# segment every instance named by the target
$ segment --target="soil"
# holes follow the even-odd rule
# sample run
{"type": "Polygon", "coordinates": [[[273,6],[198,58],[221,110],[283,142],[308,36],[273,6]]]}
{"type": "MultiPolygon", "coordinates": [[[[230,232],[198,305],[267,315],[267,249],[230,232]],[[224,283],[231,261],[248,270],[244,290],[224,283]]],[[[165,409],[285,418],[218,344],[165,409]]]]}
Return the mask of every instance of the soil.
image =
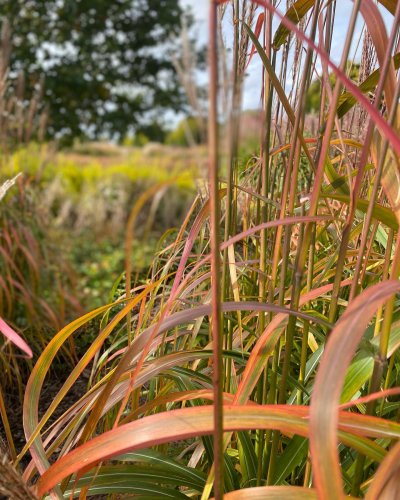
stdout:
{"type": "MultiPolygon", "coordinates": [[[[18,393],[10,393],[4,394],[7,413],[14,440],[14,444],[18,453],[21,451],[26,443],[23,427],[22,406],[18,393]]],[[[59,374],[52,374],[44,384],[41,394],[39,409],[39,419],[43,416],[49,405],[63,385],[69,373],[63,375],[59,374]]],[[[61,402],[50,419],[49,424],[53,422],[77,401],[84,393],[87,387],[88,373],[80,377],[61,402]]],[[[4,428],[0,423],[0,436],[5,440],[4,428]]],[[[22,468],[28,463],[26,458],[21,462],[22,468]]]]}

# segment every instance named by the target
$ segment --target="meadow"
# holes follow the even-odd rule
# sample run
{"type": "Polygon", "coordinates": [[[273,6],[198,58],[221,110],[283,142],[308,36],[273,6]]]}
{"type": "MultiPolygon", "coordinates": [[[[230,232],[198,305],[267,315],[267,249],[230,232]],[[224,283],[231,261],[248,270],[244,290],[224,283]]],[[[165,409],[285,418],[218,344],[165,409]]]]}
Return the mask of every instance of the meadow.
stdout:
{"type": "Polygon", "coordinates": [[[4,429],[4,458],[0,466],[0,492],[11,498],[129,498],[324,499],[358,498],[394,500],[400,496],[400,313],[399,304],[400,242],[399,238],[400,142],[398,61],[400,4],[393,0],[354,0],[339,64],[330,55],[341,3],[300,0],[276,7],[274,1],[210,1],[209,36],[208,145],[188,148],[148,145],[142,148],[84,144],[68,152],[49,151],[49,146],[26,145],[7,156],[2,165],[2,181],[23,172],[1,201],[0,254],[3,270],[0,282],[0,330],[10,339],[0,349],[0,361],[5,374],[1,383],[0,412],[4,429]],[[256,136],[244,139],[241,104],[249,63],[261,60],[262,111],[256,136]],[[20,395],[25,442],[15,444],[4,395],[12,387],[20,395]],[[320,80],[318,108],[310,114],[306,104],[314,81],[320,80]],[[46,397],[48,382],[61,368],[65,372],[55,394],[46,397]],[[230,52],[220,30],[231,28],[233,45],[230,52]],[[365,23],[365,36],[355,39],[358,19],[365,23]],[[356,73],[352,69],[358,42],[362,50],[356,73]],[[383,9],[394,21],[388,25],[382,17],[383,9]]]}

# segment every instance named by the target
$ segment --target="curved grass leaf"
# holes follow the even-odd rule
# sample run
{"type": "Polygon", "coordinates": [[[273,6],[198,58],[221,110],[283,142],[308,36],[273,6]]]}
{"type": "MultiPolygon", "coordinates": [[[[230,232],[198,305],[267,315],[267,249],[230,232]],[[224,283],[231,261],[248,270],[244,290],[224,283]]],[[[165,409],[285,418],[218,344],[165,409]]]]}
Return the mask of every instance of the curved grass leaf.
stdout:
{"type": "MultiPolygon", "coordinates": [[[[259,224],[237,234],[225,241],[221,245],[221,251],[263,230],[275,228],[281,226],[292,225],[307,222],[318,222],[331,221],[333,217],[327,216],[297,216],[295,217],[286,217],[283,219],[279,219],[264,223],[259,224]]],[[[208,255],[195,264],[192,270],[188,272],[186,276],[182,281],[180,289],[183,291],[190,278],[210,260],[210,256],[208,255]]]]}
{"type": "Polygon", "coordinates": [[[23,414],[24,429],[27,439],[27,443],[19,456],[20,458],[31,447],[30,451],[39,471],[43,472],[48,467],[48,463],[41,440],[37,438],[41,430],[54,410],[102,345],[104,341],[114,328],[138,302],[148,294],[150,290],[156,286],[158,281],[149,285],[123,308],[102,331],[95,341],[74,369],[52,402],[39,423],[38,414],[38,408],[41,389],[46,375],[58,351],[66,340],[79,328],[94,318],[110,309],[115,303],[101,307],[77,319],[62,329],[50,342],[40,357],[33,370],[27,384],[24,401],[23,414]]]}
{"type": "Polygon", "coordinates": [[[374,393],[368,395],[348,402],[340,405],[340,409],[344,409],[349,408],[356,405],[365,404],[378,399],[385,398],[392,396],[396,396],[400,394],[400,386],[395,388],[389,389],[384,390],[374,393]]]}
{"type": "Polygon", "coordinates": [[[366,498],[368,500],[397,498],[400,484],[399,466],[400,462],[400,442],[398,442],[391,450],[381,464],[367,493],[366,498]]]}
{"type": "Polygon", "coordinates": [[[173,498],[188,498],[172,488],[178,486],[184,486],[195,490],[201,492],[204,484],[191,480],[191,477],[184,473],[179,473],[183,468],[176,470],[172,473],[169,467],[164,468],[161,462],[159,466],[149,465],[136,465],[128,464],[108,465],[87,473],[80,477],[78,481],[71,480],[64,495],[65,497],[73,491],[76,497],[83,487],[88,486],[88,494],[126,493],[127,492],[135,494],[138,488],[141,490],[144,486],[152,486],[165,489],[167,496],[173,498]]]}
{"type": "Polygon", "coordinates": [[[311,400],[310,421],[311,429],[310,446],[316,487],[320,495],[329,494],[329,498],[340,498],[343,494],[341,473],[337,451],[338,404],[346,372],[357,347],[371,318],[378,308],[389,298],[400,289],[400,284],[395,281],[390,281],[378,284],[365,291],[351,303],[332,331],[326,347],[317,373],[311,400]]]}
{"type": "MultiPolygon", "coordinates": [[[[154,338],[154,335],[160,336],[171,328],[193,321],[198,318],[211,315],[212,306],[210,304],[200,306],[176,313],[168,317],[143,331],[127,349],[96,402],[95,406],[85,428],[82,439],[87,439],[94,430],[96,425],[111,394],[121,377],[131,364],[135,356],[143,352],[150,340],[154,338]]],[[[268,311],[283,314],[295,314],[291,309],[279,307],[273,304],[262,304],[258,302],[248,301],[242,302],[221,303],[221,308],[222,312],[235,311],[268,311]]],[[[312,320],[310,316],[303,313],[296,313],[296,315],[312,320]]],[[[132,388],[136,382],[132,380],[132,388]]]]}
{"type": "MultiPolygon", "coordinates": [[[[291,6],[285,14],[285,18],[294,23],[298,24],[310,10],[313,6],[316,0],[296,0],[291,6]]],[[[277,49],[283,44],[284,44],[291,32],[285,24],[281,23],[275,33],[273,42],[273,46],[277,49]]]]}
{"type": "Polygon", "coordinates": [[[192,487],[196,489],[201,490],[204,485],[206,477],[204,473],[196,469],[184,465],[179,462],[168,457],[156,451],[148,449],[130,453],[116,457],[116,461],[133,462],[138,462],[148,464],[152,466],[157,466],[165,471],[169,471],[169,473],[180,477],[184,477],[186,482],[192,487]]]}
{"type": "MultiPolygon", "coordinates": [[[[134,341],[124,354],[116,369],[111,373],[104,388],[100,388],[100,396],[96,398],[95,408],[96,412],[96,423],[106,410],[116,403],[128,389],[129,385],[128,381],[119,387],[119,391],[114,393],[112,401],[109,397],[133,361],[138,358],[149,338],[152,338],[155,328],[159,337],[168,330],[182,324],[187,323],[211,313],[211,305],[205,305],[177,313],[165,319],[161,326],[153,325],[142,332],[134,341]]],[[[234,302],[222,304],[222,311],[251,311],[260,310],[280,314],[284,317],[288,314],[294,314],[307,320],[314,321],[314,318],[304,313],[295,312],[290,309],[268,304],[248,301],[239,303],[234,302]]],[[[33,441],[67,391],[71,387],[83,368],[78,364],[55,398],[42,419],[36,426],[29,427],[31,431],[27,446],[33,441]]],[[[111,330],[134,304],[139,302],[143,294],[147,294],[146,289],[128,304],[107,326],[83,359],[85,362],[89,355],[93,356],[100,340],[111,330]]],[[[131,382],[132,388],[138,386],[167,367],[164,360],[160,359],[153,362],[152,364],[138,381],[131,382]]],[[[48,460],[45,453],[42,442],[38,440],[35,445],[38,451],[34,458],[38,470],[42,472],[48,468],[48,460]]],[[[184,357],[183,361],[201,357],[202,353],[192,353],[178,353],[168,360],[171,367],[176,363],[176,356],[184,357]]],[[[27,413],[25,418],[31,415],[30,423],[37,422],[35,411],[35,400],[33,396],[25,400],[31,405],[33,413],[27,413]]],[[[48,367],[51,360],[45,356],[42,361],[48,367]]],[[[33,394],[40,393],[41,385],[37,385],[33,394]]],[[[31,377],[35,377],[37,367],[40,363],[39,359],[31,377]]],[[[70,327],[78,328],[77,323],[73,322],[70,327]]],[[[77,320],[79,327],[82,323],[83,318],[77,320]]],[[[45,372],[40,372],[42,377],[41,382],[42,384],[45,372]]],[[[70,335],[73,330],[69,330],[66,328],[70,335]]],[[[208,352],[203,354],[208,357],[208,352]]],[[[316,322],[321,321],[317,317],[316,322]]],[[[102,313],[104,308],[100,308],[102,313]]],[[[92,390],[97,392],[97,388],[92,390]]]]}
{"type": "Polygon", "coordinates": [[[107,476],[107,472],[101,472],[99,478],[94,475],[92,483],[89,476],[85,481],[79,481],[77,486],[74,489],[72,486],[65,491],[63,498],[67,499],[74,498],[83,498],[101,495],[120,494],[126,494],[133,495],[135,499],[139,498],[147,500],[166,499],[179,499],[183,500],[189,498],[178,490],[174,490],[165,486],[159,486],[150,481],[146,482],[136,478],[134,474],[127,473],[123,474],[110,470],[107,476]]]}
{"type": "MultiPolygon", "coordinates": [[[[96,437],[75,449],[57,461],[42,475],[37,484],[39,496],[47,492],[68,476],[77,472],[83,468],[87,469],[101,462],[131,451],[177,440],[188,439],[213,433],[213,407],[207,406],[180,409],[149,416],[116,428],[96,437]]],[[[308,437],[308,407],[282,406],[274,405],[270,406],[234,405],[224,407],[224,431],[237,431],[251,429],[275,429],[290,435],[295,434],[308,437]]],[[[371,441],[359,436],[386,437],[400,437],[400,424],[373,417],[340,412],[340,439],[357,447],[377,459],[381,455],[377,454],[379,447],[371,441]]]]}
{"type": "MultiPolygon", "coordinates": [[[[339,105],[337,111],[339,118],[341,118],[357,104],[357,99],[349,92],[344,92],[339,99],[339,105]]],[[[364,94],[374,91],[378,83],[380,76],[380,69],[377,69],[370,74],[358,87],[360,91],[364,94]]],[[[393,63],[396,70],[400,68],[400,53],[398,53],[393,56],[393,63]]]]}

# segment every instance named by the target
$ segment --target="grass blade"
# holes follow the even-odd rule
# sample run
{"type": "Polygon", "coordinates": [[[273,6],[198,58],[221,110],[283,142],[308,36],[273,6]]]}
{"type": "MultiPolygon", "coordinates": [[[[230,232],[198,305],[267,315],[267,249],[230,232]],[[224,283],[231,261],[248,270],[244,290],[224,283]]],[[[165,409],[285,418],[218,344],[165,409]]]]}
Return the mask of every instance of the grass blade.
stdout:
{"type": "Polygon", "coordinates": [[[0,317],[0,332],[9,340],[18,347],[26,354],[28,358],[32,358],[33,354],[31,349],[25,341],[0,317]]]}

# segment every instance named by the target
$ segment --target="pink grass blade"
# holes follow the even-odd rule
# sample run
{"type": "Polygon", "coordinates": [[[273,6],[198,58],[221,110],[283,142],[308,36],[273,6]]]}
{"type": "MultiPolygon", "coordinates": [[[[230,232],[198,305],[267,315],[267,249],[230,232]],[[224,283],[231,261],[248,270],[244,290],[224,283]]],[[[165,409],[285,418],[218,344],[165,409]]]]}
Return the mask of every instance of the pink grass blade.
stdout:
{"type": "Polygon", "coordinates": [[[13,329],[0,317],[0,331],[6,338],[20,349],[26,354],[28,358],[32,358],[33,354],[31,349],[28,345],[17,332],[13,329]]]}
{"type": "Polygon", "coordinates": [[[266,499],[277,500],[316,500],[318,497],[315,489],[290,486],[267,486],[263,487],[245,488],[244,489],[231,492],[225,494],[224,497],[227,500],[262,500],[266,499]]]}
{"type": "MultiPolygon", "coordinates": [[[[196,390],[176,392],[157,397],[138,407],[124,418],[121,422],[122,425],[136,419],[141,415],[144,415],[151,410],[159,406],[162,406],[168,403],[189,401],[199,399],[212,401],[214,397],[214,391],[207,389],[198,389],[196,390]]],[[[234,394],[224,392],[223,395],[224,404],[233,404],[234,400],[234,394]]],[[[256,402],[249,401],[249,404],[257,405],[256,402]]]]}
{"type": "Polygon", "coordinates": [[[400,395],[400,387],[396,387],[394,388],[388,389],[373,393],[363,397],[358,398],[342,404],[339,407],[341,410],[346,409],[362,404],[366,404],[372,401],[393,396],[400,395]]]}
{"type": "MultiPolygon", "coordinates": [[[[305,222],[316,222],[333,221],[332,217],[320,215],[322,216],[310,216],[288,217],[283,219],[279,219],[257,225],[250,228],[235,235],[222,243],[220,247],[221,251],[265,229],[269,229],[281,226],[290,225],[305,222]]],[[[178,296],[185,288],[190,278],[203,266],[210,260],[210,255],[207,255],[194,265],[194,267],[190,270],[182,281],[178,291],[178,296]]]]}

